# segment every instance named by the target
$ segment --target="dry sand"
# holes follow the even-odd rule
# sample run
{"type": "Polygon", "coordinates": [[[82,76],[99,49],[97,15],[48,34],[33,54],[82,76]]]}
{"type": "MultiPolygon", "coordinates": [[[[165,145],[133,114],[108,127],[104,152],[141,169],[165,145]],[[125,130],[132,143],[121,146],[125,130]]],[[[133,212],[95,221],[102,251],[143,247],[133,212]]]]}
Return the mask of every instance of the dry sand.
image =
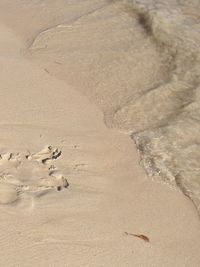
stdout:
{"type": "MultiPolygon", "coordinates": [[[[0,81],[1,86],[0,111],[0,149],[1,153],[0,166],[1,180],[0,201],[5,204],[0,205],[1,216],[0,221],[0,266],[12,267],[17,266],[57,266],[61,267],[88,266],[150,266],[154,267],[161,266],[199,266],[200,258],[199,250],[200,244],[200,227],[198,215],[192,203],[179,191],[162,184],[152,182],[146,175],[139,163],[139,157],[135,147],[128,135],[113,129],[106,128],[101,111],[84,96],[67,83],[49,74],[48,71],[23,55],[27,44],[24,37],[28,32],[26,26],[23,33],[23,27],[15,24],[15,18],[11,19],[8,11],[4,6],[4,18],[9,18],[5,24],[1,21],[0,28],[1,41],[0,46],[0,81]],[[144,234],[149,237],[150,243],[125,233],[144,234]],[[64,178],[68,180],[69,187],[65,188],[64,178]]],[[[25,25],[29,23],[27,15],[25,25]]]]}

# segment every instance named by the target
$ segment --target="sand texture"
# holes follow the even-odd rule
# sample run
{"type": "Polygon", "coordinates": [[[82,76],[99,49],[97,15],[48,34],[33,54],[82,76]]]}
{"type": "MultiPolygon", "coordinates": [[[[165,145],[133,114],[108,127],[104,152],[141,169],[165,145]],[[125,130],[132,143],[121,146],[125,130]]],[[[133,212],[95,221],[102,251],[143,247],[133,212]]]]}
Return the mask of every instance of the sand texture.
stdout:
{"type": "MultiPolygon", "coordinates": [[[[20,1],[2,0],[0,4],[0,115],[0,259],[0,266],[13,267],[39,266],[44,267],[100,267],[104,266],[131,267],[199,266],[200,258],[200,226],[198,212],[193,204],[173,182],[167,184],[153,181],[146,175],[136,145],[140,147],[147,127],[156,128],[165,121],[164,112],[168,117],[182,105],[178,101],[169,107],[164,100],[173,98],[171,88],[173,81],[177,86],[174,92],[179,95],[179,87],[189,89],[183,81],[171,80],[174,64],[171,60],[172,54],[163,52],[161,47],[157,46],[138,20],[138,11],[131,12],[127,1],[60,1],[20,1]],[[155,111],[150,112],[153,103],[149,99],[159,86],[166,89],[159,107],[160,115],[159,120],[155,122],[155,111]]],[[[146,146],[143,150],[146,156],[149,152],[146,146]]],[[[154,134],[150,142],[156,138],[154,134]]]]}

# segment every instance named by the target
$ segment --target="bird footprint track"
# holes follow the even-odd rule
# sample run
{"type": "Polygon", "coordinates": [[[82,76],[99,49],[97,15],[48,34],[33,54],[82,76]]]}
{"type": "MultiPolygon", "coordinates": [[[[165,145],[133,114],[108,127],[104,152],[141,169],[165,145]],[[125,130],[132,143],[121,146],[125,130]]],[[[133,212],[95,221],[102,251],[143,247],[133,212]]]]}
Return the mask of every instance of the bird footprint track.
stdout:
{"type": "Polygon", "coordinates": [[[10,153],[0,154],[0,204],[6,204],[11,203],[18,200],[20,195],[28,193],[33,194],[55,189],[59,191],[69,186],[67,179],[58,171],[54,163],[62,155],[62,151],[57,148],[55,148],[48,146],[42,150],[37,153],[31,153],[29,152],[25,154],[17,153],[10,153]]]}

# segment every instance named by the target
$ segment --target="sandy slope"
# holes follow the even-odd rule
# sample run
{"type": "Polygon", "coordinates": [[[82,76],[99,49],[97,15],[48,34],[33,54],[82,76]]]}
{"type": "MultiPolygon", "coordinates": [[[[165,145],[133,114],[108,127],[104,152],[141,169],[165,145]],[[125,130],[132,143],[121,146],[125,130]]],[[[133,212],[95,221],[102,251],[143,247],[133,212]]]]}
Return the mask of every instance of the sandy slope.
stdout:
{"type": "MultiPolygon", "coordinates": [[[[11,176],[7,181],[7,176],[1,181],[1,185],[13,183],[15,176],[19,177],[21,184],[26,186],[28,178],[32,179],[36,190],[18,191],[18,201],[10,205],[1,205],[0,230],[0,266],[100,266],[199,266],[200,227],[198,217],[191,202],[180,193],[164,185],[153,183],[147,178],[139,164],[139,158],[132,142],[126,135],[113,130],[109,130],[104,126],[101,112],[83,96],[63,82],[54,78],[46,71],[23,57],[21,52],[25,47],[11,30],[1,24],[0,31],[1,38],[0,51],[0,67],[1,94],[0,103],[0,146],[1,152],[4,156],[0,166],[1,173],[7,171],[11,176]],[[62,151],[61,157],[51,161],[67,179],[70,185],[67,189],[59,191],[50,188],[40,191],[38,185],[38,175],[44,171],[44,166],[31,160],[29,164],[16,166],[16,157],[12,162],[7,153],[19,153],[22,158],[29,153],[36,153],[49,145],[62,151]],[[124,232],[147,235],[150,239],[150,244],[132,236],[127,236],[124,232]]],[[[0,198],[6,200],[5,192],[0,198]]],[[[10,188],[8,193],[12,195],[10,188]]],[[[46,180],[50,179],[47,174],[46,180]]]]}

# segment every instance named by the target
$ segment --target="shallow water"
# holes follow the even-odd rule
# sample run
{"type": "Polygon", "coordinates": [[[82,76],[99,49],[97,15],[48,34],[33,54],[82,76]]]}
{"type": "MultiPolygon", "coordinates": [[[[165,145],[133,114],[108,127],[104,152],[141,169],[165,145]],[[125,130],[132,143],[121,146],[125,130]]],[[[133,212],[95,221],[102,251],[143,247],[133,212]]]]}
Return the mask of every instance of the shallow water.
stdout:
{"type": "MultiPolygon", "coordinates": [[[[200,198],[200,154],[199,150],[200,138],[200,17],[200,4],[199,0],[187,1],[173,0],[101,1],[61,1],[55,3],[51,1],[35,1],[29,6],[23,1],[18,4],[18,14],[26,9],[26,16],[32,15],[32,26],[26,25],[24,31],[20,32],[27,44],[27,55],[43,66],[44,70],[50,74],[65,80],[90,98],[94,102],[98,104],[104,113],[104,119],[107,126],[117,128],[129,134],[136,143],[146,170],[149,175],[157,181],[163,181],[173,185],[178,185],[185,194],[191,198],[199,210],[200,198]]],[[[24,22],[18,18],[16,25],[8,25],[19,29],[24,22]]],[[[6,6],[12,9],[12,1],[9,6],[7,1],[6,6]]],[[[11,23],[8,17],[7,24],[11,23]]]]}
{"type": "Polygon", "coordinates": [[[191,198],[199,210],[200,190],[200,165],[199,161],[200,157],[199,147],[200,141],[200,99],[199,95],[200,91],[200,18],[199,14],[200,8],[200,2],[196,0],[192,1],[135,1],[133,5],[134,9],[139,15],[144,26],[153,37],[156,44],[162,46],[165,53],[171,56],[172,63],[175,67],[171,72],[171,78],[168,83],[156,88],[149,100],[151,102],[155,101],[154,107],[158,115],[154,117],[156,124],[155,126],[149,125],[150,129],[143,129],[144,131],[132,135],[141,153],[146,170],[152,176],[171,183],[176,183],[183,191],[187,195],[191,198]],[[164,121],[160,121],[158,117],[164,115],[164,121]],[[170,115],[167,114],[169,109],[170,115]]]}

